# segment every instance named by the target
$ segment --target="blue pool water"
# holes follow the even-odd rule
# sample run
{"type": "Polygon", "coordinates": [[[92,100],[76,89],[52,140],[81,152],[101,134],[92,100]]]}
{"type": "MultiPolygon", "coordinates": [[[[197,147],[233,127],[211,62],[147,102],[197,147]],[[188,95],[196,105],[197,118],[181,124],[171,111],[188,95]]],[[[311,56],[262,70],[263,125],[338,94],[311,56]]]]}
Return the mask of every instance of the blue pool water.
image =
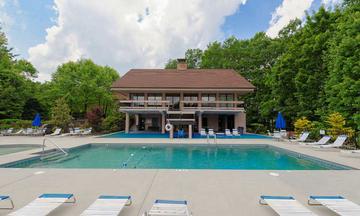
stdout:
{"type": "Polygon", "coordinates": [[[33,168],[91,168],[134,169],[138,168],[145,169],[231,169],[254,170],[326,170],[330,169],[334,170],[349,169],[348,167],[343,166],[318,159],[292,152],[279,148],[266,145],[195,145],[155,144],[151,145],[125,144],[89,144],[69,150],[69,156],[59,156],[40,160],[39,157],[23,161],[5,165],[2,167],[33,168]]]}
{"type": "MultiPolygon", "coordinates": [[[[127,134],[123,132],[118,132],[114,133],[101,136],[103,138],[169,138],[169,134],[168,133],[164,134],[158,133],[129,133],[127,134]]],[[[272,138],[264,135],[254,134],[244,134],[240,136],[233,136],[217,135],[217,138],[222,139],[226,138],[227,139],[267,139],[272,138]]],[[[207,138],[205,137],[201,137],[200,134],[196,133],[193,136],[193,138],[197,139],[198,138],[207,138]]],[[[176,138],[176,133],[174,134],[175,138],[176,138]]]]}

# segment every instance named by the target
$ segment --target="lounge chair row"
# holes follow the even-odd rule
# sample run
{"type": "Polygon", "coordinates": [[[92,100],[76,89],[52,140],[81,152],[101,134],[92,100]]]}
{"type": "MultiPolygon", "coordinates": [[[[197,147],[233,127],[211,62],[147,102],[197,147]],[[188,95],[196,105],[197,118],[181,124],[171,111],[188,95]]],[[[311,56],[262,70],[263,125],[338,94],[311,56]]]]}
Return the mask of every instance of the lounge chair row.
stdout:
{"type": "Polygon", "coordinates": [[[45,135],[45,128],[43,129],[39,128],[39,129],[28,128],[24,129],[20,129],[16,131],[12,128],[10,128],[0,133],[4,136],[37,136],[41,136],[45,135]]]}
{"type": "MultiPolygon", "coordinates": [[[[294,215],[309,216],[313,216],[317,215],[304,206],[291,196],[261,196],[259,203],[265,205],[269,205],[278,215],[285,216],[294,215]]],[[[360,215],[360,206],[349,200],[341,196],[310,196],[308,200],[308,205],[321,205],[340,215],[345,216],[356,216],[360,215]]]]}
{"type": "MultiPolygon", "coordinates": [[[[75,203],[76,201],[74,194],[43,194],[22,208],[13,212],[8,215],[11,216],[45,216],[51,213],[51,212],[65,203],[75,203]]],[[[131,196],[116,196],[102,195],[97,198],[97,200],[89,206],[86,210],[81,213],[81,216],[91,216],[100,215],[115,216],[119,215],[125,206],[130,206],[132,202],[131,196]]],[[[187,207],[187,201],[167,200],[156,200],[152,207],[149,211],[144,213],[144,216],[153,216],[158,215],[167,216],[189,216],[191,215],[187,207]]],[[[11,196],[0,196],[0,202],[7,202],[10,204],[4,209],[14,209],[14,204],[10,197],[11,196]]]]}
{"type": "MultiPolygon", "coordinates": [[[[73,194],[43,194],[22,208],[9,214],[9,216],[46,216],[64,203],[75,203],[76,200],[73,194]]],[[[260,196],[259,204],[268,205],[280,216],[298,215],[305,216],[313,216],[317,215],[304,206],[291,196],[266,196],[260,196]]],[[[102,195],[81,214],[81,216],[100,215],[119,215],[125,206],[130,206],[132,202],[131,196],[112,196],[102,195]]],[[[310,196],[308,200],[308,205],[321,205],[338,214],[344,216],[356,216],[360,215],[360,206],[357,204],[341,196],[310,196]]],[[[187,201],[167,200],[156,200],[151,209],[143,214],[143,216],[153,216],[157,215],[166,216],[190,216],[191,214],[187,206],[187,201]]],[[[13,202],[9,196],[0,196],[0,202],[9,202],[9,207],[4,207],[10,209],[14,208],[13,202]]]]}
{"type": "MultiPolygon", "coordinates": [[[[214,137],[217,135],[215,134],[213,129],[208,129],[208,134],[205,129],[201,129],[200,132],[200,136],[203,137],[214,137]]],[[[237,129],[232,129],[232,133],[230,130],[231,129],[225,129],[225,135],[228,136],[240,136],[240,135],[237,129]]]]}
{"type": "Polygon", "coordinates": [[[290,140],[293,142],[297,142],[301,145],[305,145],[314,147],[315,148],[330,148],[339,147],[343,146],[346,140],[347,140],[347,136],[345,135],[339,135],[334,142],[329,144],[328,142],[330,141],[331,137],[326,135],[324,136],[319,140],[315,142],[305,142],[307,139],[310,133],[308,132],[303,132],[302,134],[301,132],[299,139],[294,140],[290,140]]]}

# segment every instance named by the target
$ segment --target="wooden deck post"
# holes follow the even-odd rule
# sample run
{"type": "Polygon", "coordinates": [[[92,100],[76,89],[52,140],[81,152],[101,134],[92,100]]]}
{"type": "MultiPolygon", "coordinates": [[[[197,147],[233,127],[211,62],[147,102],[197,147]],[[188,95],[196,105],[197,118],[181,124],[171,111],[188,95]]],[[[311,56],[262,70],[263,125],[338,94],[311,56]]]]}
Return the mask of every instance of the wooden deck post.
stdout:
{"type": "Polygon", "coordinates": [[[129,129],[130,125],[129,126],[130,120],[129,113],[126,113],[125,126],[125,133],[129,133],[129,129]]]}

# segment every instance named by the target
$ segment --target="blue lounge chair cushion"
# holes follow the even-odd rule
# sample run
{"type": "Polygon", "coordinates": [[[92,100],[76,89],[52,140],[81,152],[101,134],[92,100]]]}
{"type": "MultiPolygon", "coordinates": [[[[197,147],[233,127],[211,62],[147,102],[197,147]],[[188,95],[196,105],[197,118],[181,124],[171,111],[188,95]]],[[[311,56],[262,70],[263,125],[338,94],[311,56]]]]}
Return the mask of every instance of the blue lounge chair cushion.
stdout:
{"type": "Polygon", "coordinates": [[[265,195],[261,196],[261,199],[274,199],[289,200],[293,200],[295,199],[291,196],[263,196],[265,195]]]}
{"type": "Polygon", "coordinates": [[[168,204],[182,204],[187,205],[187,201],[185,200],[182,201],[178,200],[156,200],[155,203],[168,204]]]}
{"type": "Polygon", "coordinates": [[[344,197],[340,196],[310,196],[310,199],[315,199],[313,200],[318,199],[346,199],[344,197]]]}
{"type": "Polygon", "coordinates": [[[98,197],[100,198],[98,199],[124,199],[128,200],[131,199],[131,196],[116,196],[106,195],[102,195],[98,197]]]}
{"type": "Polygon", "coordinates": [[[0,200],[3,200],[11,198],[8,196],[1,196],[0,194],[0,200]]]}
{"type": "Polygon", "coordinates": [[[42,194],[42,195],[38,197],[40,198],[65,198],[69,199],[69,198],[73,197],[73,194],[42,194]]]}

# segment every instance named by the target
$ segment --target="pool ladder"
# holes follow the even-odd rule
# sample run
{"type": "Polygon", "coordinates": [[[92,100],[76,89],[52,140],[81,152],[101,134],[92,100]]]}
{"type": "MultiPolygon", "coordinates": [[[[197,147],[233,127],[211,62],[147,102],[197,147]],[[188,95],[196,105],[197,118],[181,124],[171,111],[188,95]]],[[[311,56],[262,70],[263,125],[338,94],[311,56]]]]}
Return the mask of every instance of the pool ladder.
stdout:
{"type": "Polygon", "coordinates": [[[68,153],[54,142],[52,140],[45,138],[43,139],[42,150],[42,155],[46,154],[45,153],[45,145],[46,141],[50,142],[52,144],[66,156],[68,155],[68,153]]]}

